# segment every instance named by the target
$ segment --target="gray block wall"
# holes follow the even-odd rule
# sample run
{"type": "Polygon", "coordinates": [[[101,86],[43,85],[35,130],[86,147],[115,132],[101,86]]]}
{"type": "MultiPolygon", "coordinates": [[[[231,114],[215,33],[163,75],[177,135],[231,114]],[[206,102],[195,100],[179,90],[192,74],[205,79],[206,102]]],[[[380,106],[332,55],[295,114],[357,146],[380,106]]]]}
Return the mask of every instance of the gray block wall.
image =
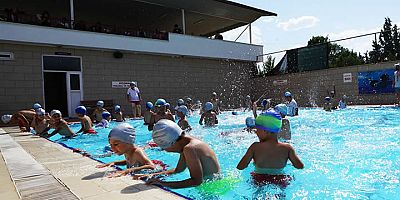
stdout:
{"type": "Polygon", "coordinates": [[[113,99],[116,104],[120,104],[127,114],[132,113],[126,98],[126,89],[120,89],[112,88],[112,81],[137,81],[142,94],[143,104],[147,101],[154,101],[158,98],[165,98],[174,106],[178,98],[190,97],[194,100],[198,99],[204,102],[209,100],[213,91],[217,92],[225,107],[236,107],[241,106],[245,96],[250,93],[249,85],[250,77],[249,72],[254,63],[245,62],[198,58],[193,58],[178,56],[151,55],[123,52],[123,58],[117,59],[113,57],[113,51],[77,49],[71,48],[30,45],[0,43],[0,52],[13,52],[15,57],[14,61],[0,61],[0,114],[11,113],[24,108],[31,108],[34,102],[44,104],[42,68],[42,55],[53,55],[57,52],[67,52],[74,56],[82,57],[83,100],[113,99]]]}
{"type": "Polygon", "coordinates": [[[291,91],[299,105],[303,107],[309,107],[322,106],[324,102],[324,97],[328,96],[329,92],[335,88],[336,90],[336,96],[332,102],[336,104],[344,94],[349,97],[349,103],[355,105],[383,105],[394,104],[396,98],[394,93],[384,94],[359,94],[358,87],[358,72],[373,71],[387,69],[394,69],[393,65],[398,62],[387,62],[383,63],[363,65],[328,69],[297,73],[274,76],[254,78],[252,83],[254,88],[252,92],[257,98],[266,91],[267,97],[273,99],[274,104],[280,103],[284,101],[283,95],[285,91],[291,91]],[[352,73],[352,82],[346,84],[343,80],[343,73],[352,73]],[[275,80],[287,80],[287,84],[281,85],[273,85],[275,80]]]}

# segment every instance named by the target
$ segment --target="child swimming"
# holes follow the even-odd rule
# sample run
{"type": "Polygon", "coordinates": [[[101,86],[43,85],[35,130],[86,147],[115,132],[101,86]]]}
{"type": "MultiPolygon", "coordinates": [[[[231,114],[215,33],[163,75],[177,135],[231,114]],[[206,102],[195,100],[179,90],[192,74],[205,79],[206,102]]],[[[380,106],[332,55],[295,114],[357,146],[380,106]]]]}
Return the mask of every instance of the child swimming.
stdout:
{"type": "Polygon", "coordinates": [[[284,93],[285,98],[287,102],[286,103],[287,108],[288,108],[287,116],[297,116],[298,114],[298,107],[297,103],[292,96],[292,94],[288,91],[284,93]]]}
{"type": "Polygon", "coordinates": [[[144,114],[144,125],[148,125],[150,122],[152,115],[156,114],[152,111],[153,105],[151,102],[146,102],[146,110],[144,114]]]}
{"type": "Polygon", "coordinates": [[[135,129],[130,125],[126,123],[121,123],[115,127],[111,130],[108,136],[110,147],[113,152],[119,155],[124,155],[125,159],[126,160],[116,161],[95,166],[98,168],[102,168],[117,165],[126,165],[127,169],[122,171],[118,171],[108,177],[115,177],[124,176],[130,174],[130,173],[147,169],[153,170],[155,167],[152,161],[151,161],[143,150],[143,149],[139,148],[134,145],[136,137],[135,129]]]}
{"type": "Polygon", "coordinates": [[[260,141],[261,142],[255,142],[250,146],[245,154],[238,164],[237,169],[241,170],[245,169],[252,160],[253,160],[255,167],[255,171],[251,174],[256,183],[270,183],[283,186],[287,185],[291,178],[283,174],[283,169],[286,165],[288,160],[290,160],[294,167],[300,169],[304,168],[304,165],[296,154],[294,149],[290,144],[278,142],[277,135],[282,127],[282,123],[280,114],[271,109],[260,114],[256,119],[255,123],[256,133],[260,141]]]}
{"type": "Polygon", "coordinates": [[[290,122],[288,118],[286,118],[287,112],[287,106],[284,104],[277,104],[274,109],[279,113],[280,113],[282,120],[282,127],[279,133],[278,134],[278,138],[281,138],[285,140],[290,140],[291,138],[291,129],[290,122]]]}
{"type": "Polygon", "coordinates": [[[186,106],[183,105],[177,108],[177,115],[179,118],[178,124],[180,128],[184,130],[185,131],[190,131],[192,129],[189,123],[186,118],[186,116],[188,112],[188,110],[186,106]]]}
{"type": "Polygon", "coordinates": [[[166,107],[165,105],[167,102],[163,99],[159,99],[155,102],[156,112],[152,116],[149,123],[148,128],[149,131],[153,130],[153,128],[154,124],[158,122],[159,120],[164,119],[168,119],[172,121],[175,121],[173,115],[169,112],[166,111],[166,107]]]}

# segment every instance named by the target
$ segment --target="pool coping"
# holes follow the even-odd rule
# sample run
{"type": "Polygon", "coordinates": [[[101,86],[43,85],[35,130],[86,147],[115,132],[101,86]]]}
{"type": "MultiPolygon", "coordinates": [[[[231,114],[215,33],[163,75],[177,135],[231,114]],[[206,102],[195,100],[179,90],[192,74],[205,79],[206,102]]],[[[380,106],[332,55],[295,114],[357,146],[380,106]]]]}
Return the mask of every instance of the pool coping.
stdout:
{"type": "MultiPolygon", "coordinates": [[[[21,146],[23,150],[42,166],[50,172],[48,173],[61,183],[67,189],[80,199],[125,199],[129,198],[142,199],[189,199],[189,198],[168,189],[154,186],[145,185],[143,181],[132,180],[130,177],[108,178],[103,177],[109,170],[94,168],[100,161],[93,158],[85,157],[79,154],[73,152],[65,145],[54,142],[31,134],[26,132],[20,132],[17,127],[2,127],[0,130],[4,130],[17,144],[21,146]]],[[[9,174],[12,178],[10,171],[10,166],[6,163],[9,174]]],[[[11,186],[15,188],[15,184],[11,186]]],[[[18,188],[16,189],[19,193],[18,188]]]]}

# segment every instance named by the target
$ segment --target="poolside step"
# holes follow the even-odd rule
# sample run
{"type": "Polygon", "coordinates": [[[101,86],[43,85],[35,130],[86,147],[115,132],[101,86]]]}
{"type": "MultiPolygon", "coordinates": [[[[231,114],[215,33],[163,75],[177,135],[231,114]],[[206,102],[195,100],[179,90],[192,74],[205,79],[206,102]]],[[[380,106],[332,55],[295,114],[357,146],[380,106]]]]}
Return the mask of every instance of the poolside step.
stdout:
{"type": "MultiPolygon", "coordinates": [[[[37,200],[50,199],[79,199],[53,176],[51,174],[44,166],[40,164],[16,142],[14,140],[9,134],[0,134],[0,149],[10,175],[21,198],[22,199],[37,200]]],[[[3,133],[5,132],[0,129],[3,133]]]]}

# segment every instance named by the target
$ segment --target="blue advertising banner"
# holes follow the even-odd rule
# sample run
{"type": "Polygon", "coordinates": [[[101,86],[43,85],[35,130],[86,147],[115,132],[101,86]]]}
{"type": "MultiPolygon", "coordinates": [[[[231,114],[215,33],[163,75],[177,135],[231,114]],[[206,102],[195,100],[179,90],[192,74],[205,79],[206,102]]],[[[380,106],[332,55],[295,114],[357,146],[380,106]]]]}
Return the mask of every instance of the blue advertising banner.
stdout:
{"type": "Polygon", "coordinates": [[[391,86],[394,80],[394,69],[388,69],[386,70],[359,72],[358,75],[358,82],[359,94],[371,94],[390,93],[394,93],[395,89],[391,86]]]}

